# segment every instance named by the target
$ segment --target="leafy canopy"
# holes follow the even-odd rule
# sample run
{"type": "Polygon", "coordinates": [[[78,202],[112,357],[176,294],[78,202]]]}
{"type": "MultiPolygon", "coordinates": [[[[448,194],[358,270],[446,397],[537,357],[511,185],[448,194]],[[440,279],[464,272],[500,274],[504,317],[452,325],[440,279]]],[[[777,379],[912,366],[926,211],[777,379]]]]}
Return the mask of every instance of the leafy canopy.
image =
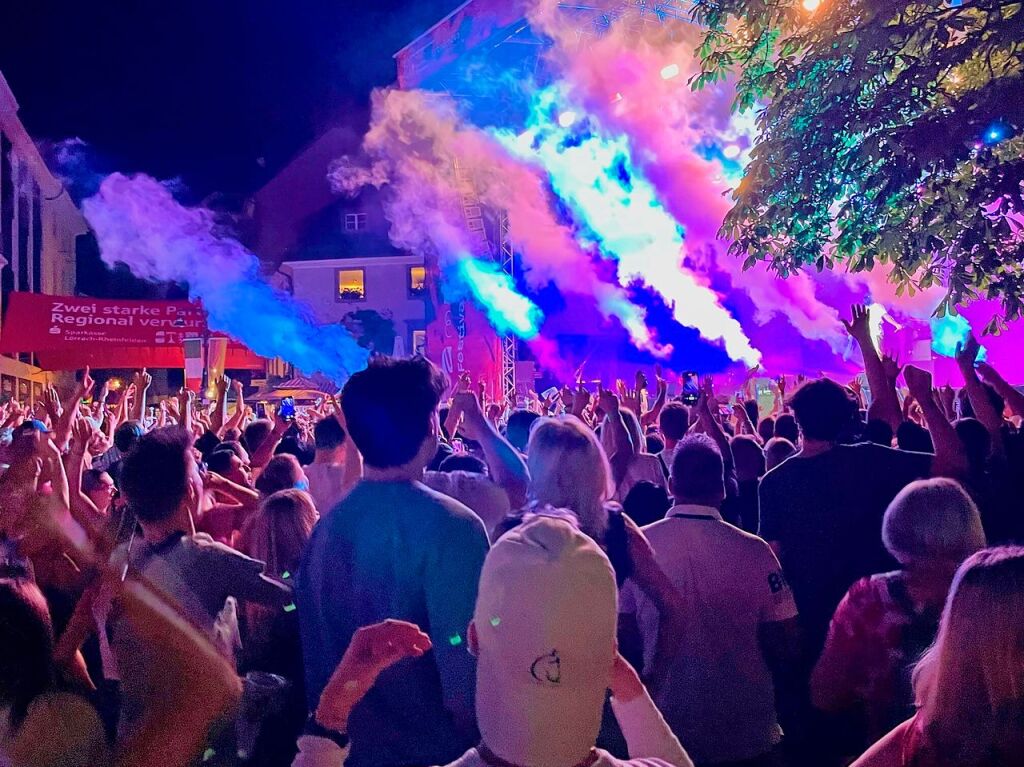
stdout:
{"type": "Polygon", "coordinates": [[[1024,84],[1022,80],[1024,25],[1023,3],[1003,0],[825,0],[811,13],[800,0],[694,0],[693,17],[707,29],[699,53],[703,68],[692,84],[695,89],[735,75],[737,88],[734,110],[757,109],[760,135],[721,231],[748,267],[765,260],[782,278],[802,268],[868,270],[884,263],[899,294],[939,285],[947,289],[939,314],[978,297],[1001,299],[1008,319],[1024,313],[1024,136],[1024,84]]]}

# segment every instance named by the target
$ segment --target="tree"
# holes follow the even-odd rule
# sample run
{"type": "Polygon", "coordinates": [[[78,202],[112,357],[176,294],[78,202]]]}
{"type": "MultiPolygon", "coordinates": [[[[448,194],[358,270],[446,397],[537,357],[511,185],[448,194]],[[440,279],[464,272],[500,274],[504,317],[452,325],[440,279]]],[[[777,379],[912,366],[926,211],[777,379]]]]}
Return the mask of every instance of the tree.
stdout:
{"type": "Polygon", "coordinates": [[[765,260],[782,278],[803,268],[866,270],[885,265],[900,294],[941,284],[948,291],[938,314],[978,297],[1001,299],[1008,319],[1024,313],[1024,163],[1022,57],[1024,53],[1024,11],[1017,0],[695,0],[694,18],[707,28],[699,53],[703,69],[692,84],[695,89],[735,75],[737,88],[734,109],[758,109],[759,136],[721,232],[748,267],[765,260]]]}

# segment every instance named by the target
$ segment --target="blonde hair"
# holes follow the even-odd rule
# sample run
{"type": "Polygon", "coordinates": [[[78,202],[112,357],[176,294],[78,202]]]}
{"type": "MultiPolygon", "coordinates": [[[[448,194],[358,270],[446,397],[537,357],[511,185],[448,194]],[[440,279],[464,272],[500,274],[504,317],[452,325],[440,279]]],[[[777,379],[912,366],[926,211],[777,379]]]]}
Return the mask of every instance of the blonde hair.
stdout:
{"type": "Polygon", "coordinates": [[[957,571],[941,620],[936,641],[915,669],[914,682],[919,710],[918,718],[927,753],[937,755],[940,764],[972,765],[996,763],[1018,756],[1024,745],[1024,619],[1024,547],[996,547],[973,554],[957,571]]]}
{"type": "Polygon", "coordinates": [[[957,565],[967,557],[986,547],[986,539],[978,509],[972,499],[956,481],[944,477],[910,482],[889,504],[883,519],[882,538],[886,548],[902,565],[921,560],[941,560],[957,565]]]}
{"type": "Polygon", "coordinates": [[[530,496],[531,503],[569,509],[575,513],[584,532],[596,540],[602,541],[607,524],[607,514],[604,504],[613,494],[610,466],[605,451],[591,429],[574,416],[560,416],[540,419],[531,431],[528,448],[527,459],[531,477],[530,496]]]}
{"type": "MultiPolygon", "coordinates": [[[[245,554],[264,563],[267,574],[281,578],[293,577],[298,567],[302,551],[318,518],[313,498],[307,493],[296,489],[285,489],[269,495],[260,504],[256,512],[247,519],[241,530],[239,548],[245,554]]],[[[244,606],[247,631],[246,649],[258,653],[269,643],[277,611],[248,601],[244,606]]]]}

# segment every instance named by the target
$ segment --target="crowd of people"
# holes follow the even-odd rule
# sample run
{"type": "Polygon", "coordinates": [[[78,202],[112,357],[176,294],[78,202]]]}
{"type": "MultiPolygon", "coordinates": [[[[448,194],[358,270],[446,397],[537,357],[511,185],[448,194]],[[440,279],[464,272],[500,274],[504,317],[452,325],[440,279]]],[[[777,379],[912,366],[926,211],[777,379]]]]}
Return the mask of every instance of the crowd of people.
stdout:
{"type": "Polygon", "coordinates": [[[0,764],[13,767],[228,764],[310,767],[558,767],[636,765],[687,767],[1007,767],[1024,761],[1024,484],[1024,396],[984,362],[973,338],[957,353],[964,386],[934,390],[930,373],[878,354],[864,307],[854,307],[847,328],[864,356],[864,381],[778,380],[775,408],[764,413],[748,389],[723,397],[708,377],[691,396],[673,395],[664,377],[590,391],[579,381],[518,408],[488,401],[467,375],[451,382],[427,359],[374,358],[339,393],[291,416],[256,417],[239,383],[221,379],[208,406],[186,391],[156,402],[145,370],[116,398],[85,370],[63,397],[53,388],[32,408],[3,403],[0,508],[0,764]]]}

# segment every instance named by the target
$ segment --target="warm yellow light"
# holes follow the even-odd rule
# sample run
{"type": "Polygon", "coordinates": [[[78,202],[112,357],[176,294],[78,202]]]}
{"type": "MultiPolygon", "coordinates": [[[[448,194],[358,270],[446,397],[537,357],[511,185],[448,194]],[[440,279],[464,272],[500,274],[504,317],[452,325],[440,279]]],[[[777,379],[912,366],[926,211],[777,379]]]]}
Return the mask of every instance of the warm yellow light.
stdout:
{"type": "Polygon", "coordinates": [[[819,8],[821,4],[821,0],[803,0],[802,4],[804,9],[809,12],[814,12],[819,8]]]}
{"type": "Polygon", "coordinates": [[[121,390],[123,384],[122,380],[118,378],[111,378],[108,383],[108,388],[113,391],[121,390]]]}

